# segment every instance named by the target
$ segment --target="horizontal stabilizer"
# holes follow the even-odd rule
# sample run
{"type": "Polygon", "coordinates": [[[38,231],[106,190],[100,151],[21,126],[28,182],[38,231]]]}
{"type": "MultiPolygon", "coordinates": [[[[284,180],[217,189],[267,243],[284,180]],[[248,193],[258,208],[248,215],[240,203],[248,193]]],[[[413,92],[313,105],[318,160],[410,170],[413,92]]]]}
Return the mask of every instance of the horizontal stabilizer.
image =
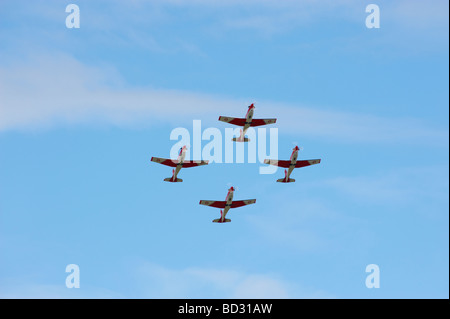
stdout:
{"type": "MultiPolygon", "coordinates": [[[[280,167],[287,168],[291,166],[291,160],[281,160],[265,159],[264,162],[266,164],[272,165],[280,167]]],[[[314,159],[312,160],[298,160],[295,165],[295,168],[305,167],[308,166],[318,164],[321,162],[321,159],[314,159]]]]}
{"type": "Polygon", "coordinates": [[[278,179],[277,182],[286,183],[296,182],[295,181],[295,179],[290,179],[286,182],[285,178],[280,178],[282,179],[278,179]]]}
{"type": "Polygon", "coordinates": [[[220,219],[215,219],[211,222],[220,223],[231,222],[231,219],[226,219],[223,221],[220,219]]]}
{"type": "Polygon", "coordinates": [[[249,138],[245,137],[244,137],[243,141],[241,138],[237,137],[236,139],[236,137],[232,139],[232,141],[237,142],[249,142],[250,140],[249,138]]]}
{"type": "Polygon", "coordinates": [[[164,181],[171,182],[183,182],[183,180],[179,178],[178,177],[175,181],[171,178],[165,178],[164,181]]]}

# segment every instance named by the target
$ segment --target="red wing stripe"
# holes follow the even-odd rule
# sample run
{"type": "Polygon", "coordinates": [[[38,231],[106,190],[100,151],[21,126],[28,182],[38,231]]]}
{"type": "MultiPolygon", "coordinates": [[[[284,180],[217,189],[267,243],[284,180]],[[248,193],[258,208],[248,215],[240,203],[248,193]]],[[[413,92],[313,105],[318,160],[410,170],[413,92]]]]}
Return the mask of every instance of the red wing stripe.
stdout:
{"type": "Polygon", "coordinates": [[[244,126],[246,120],[243,118],[237,118],[221,116],[219,117],[219,121],[222,121],[231,124],[239,126],[244,126]]]}
{"type": "Polygon", "coordinates": [[[276,119],[253,119],[250,126],[252,127],[264,125],[272,124],[276,123],[276,119]]]}
{"type": "Polygon", "coordinates": [[[241,207],[247,205],[254,204],[256,201],[256,199],[252,199],[250,200],[245,200],[233,201],[230,207],[231,208],[236,208],[241,207]]]}
{"type": "Polygon", "coordinates": [[[206,165],[210,162],[209,161],[205,161],[201,160],[203,161],[183,161],[183,168],[195,167],[196,166],[206,165]]]}
{"type": "Polygon", "coordinates": [[[227,201],[214,201],[202,200],[198,203],[201,205],[203,205],[211,207],[220,208],[225,208],[226,202],[227,201]]]}
{"type": "Polygon", "coordinates": [[[280,167],[287,168],[290,166],[291,162],[292,161],[284,160],[277,160],[265,159],[264,162],[266,164],[272,165],[280,167]]]}
{"type": "Polygon", "coordinates": [[[319,164],[321,161],[321,159],[315,159],[313,160],[303,160],[297,161],[296,166],[294,167],[298,168],[313,165],[315,164],[319,164]]]}
{"type": "Polygon", "coordinates": [[[172,167],[176,167],[178,163],[177,164],[177,160],[166,159],[164,158],[152,157],[151,160],[153,162],[168,166],[172,167]]]}

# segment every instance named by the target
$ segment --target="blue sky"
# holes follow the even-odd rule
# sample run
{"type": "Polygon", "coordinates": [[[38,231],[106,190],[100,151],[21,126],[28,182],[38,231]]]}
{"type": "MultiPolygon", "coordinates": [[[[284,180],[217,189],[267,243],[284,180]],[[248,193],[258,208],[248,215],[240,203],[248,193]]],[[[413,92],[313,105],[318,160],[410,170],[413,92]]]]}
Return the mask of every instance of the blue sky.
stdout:
{"type": "Polygon", "coordinates": [[[449,298],[449,186],[448,1],[372,1],[381,7],[380,29],[366,29],[365,1],[203,1],[135,1],[72,1],[80,7],[80,29],[66,29],[65,1],[1,1],[0,6],[0,297],[84,298],[449,298]],[[193,120],[201,120],[203,129],[211,127],[224,131],[228,126],[216,120],[221,115],[242,117],[250,103],[256,103],[255,118],[277,117],[279,159],[288,159],[295,144],[302,147],[301,159],[322,158],[322,164],[293,171],[294,184],[275,183],[283,174],[282,169],[272,175],[259,174],[260,163],[220,164],[181,170],[182,183],[164,183],[163,179],[171,176],[171,168],[148,162],[152,156],[167,157],[174,143],[169,134],[179,126],[192,132],[193,120]],[[211,223],[220,211],[198,205],[199,199],[224,199],[230,184],[238,188],[234,199],[258,199],[255,205],[229,211],[230,224],[211,223]],[[366,265],[377,264],[380,269],[380,289],[366,289],[366,265]],[[65,285],[67,264],[80,266],[80,289],[68,289],[65,285]]]}

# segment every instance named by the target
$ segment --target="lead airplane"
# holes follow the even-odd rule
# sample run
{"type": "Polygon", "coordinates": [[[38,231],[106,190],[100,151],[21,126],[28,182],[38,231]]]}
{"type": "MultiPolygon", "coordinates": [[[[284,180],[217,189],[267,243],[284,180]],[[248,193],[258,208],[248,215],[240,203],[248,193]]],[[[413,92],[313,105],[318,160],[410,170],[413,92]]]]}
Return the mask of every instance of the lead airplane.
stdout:
{"type": "Polygon", "coordinates": [[[231,219],[225,219],[227,213],[230,208],[236,208],[255,203],[257,199],[245,200],[233,201],[234,188],[232,186],[228,191],[225,201],[218,201],[200,200],[200,205],[204,205],[210,207],[221,208],[220,213],[221,214],[220,218],[212,220],[212,222],[220,223],[231,222],[231,219]]]}
{"type": "Polygon", "coordinates": [[[151,161],[171,167],[176,167],[172,170],[173,174],[171,178],[165,178],[164,181],[171,182],[183,182],[183,180],[177,177],[177,176],[182,167],[186,168],[204,165],[206,165],[210,162],[208,160],[204,161],[203,160],[199,161],[186,161],[185,159],[187,147],[183,146],[180,150],[177,160],[168,159],[164,158],[152,157],[151,161]]]}
{"type": "Polygon", "coordinates": [[[285,177],[277,180],[277,182],[288,183],[295,182],[295,179],[291,179],[290,176],[294,168],[298,168],[312,165],[321,163],[321,159],[305,160],[297,160],[299,149],[297,145],[293,150],[291,155],[290,160],[279,160],[265,159],[263,163],[290,169],[286,170],[285,168],[285,177]]]}
{"type": "Polygon", "coordinates": [[[238,142],[248,142],[249,140],[245,135],[250,126],[252,127],[276,123],[276,119],[252,119],[255,107],[253,102],[248,108],[245,118],[239,118],[220,116],[219,120],[227,123],[239,126],[243,126],[243,129],[240,130],[240,134],[239,138],[234,138],[231,140],[238,142]]]}

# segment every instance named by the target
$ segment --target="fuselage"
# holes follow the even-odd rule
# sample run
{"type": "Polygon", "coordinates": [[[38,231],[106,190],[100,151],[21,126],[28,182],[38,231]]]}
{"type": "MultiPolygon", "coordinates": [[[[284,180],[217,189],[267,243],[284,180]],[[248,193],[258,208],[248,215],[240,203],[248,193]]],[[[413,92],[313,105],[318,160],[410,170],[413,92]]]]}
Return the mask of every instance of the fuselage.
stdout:
{"type": "Polygon", "coordinates": [[[293,150],[293,151],[290,158],[290,164],[289,168],[286,173],[285,180],[288,181],[290,176],[296,165],[298,157],[298,153],[299,149],[297,145],[293,150]]]}
{"type": "Polygon", "coordinates": [[[177,175],[181,169],[183,165],[183,164],[186,154],[187,147],[185,146],[184,146],[180,149],[179,154],[177,160],[177,165],[173,173],[172,181],[173,180],[174,182],[177,178],[177,175]]]}
{"type": "Polygon", "coordinates": [[[228,191],[227,195],[225,199],[226,203],[223,212],[221,210],[221,221],[223,222],[228,211],[229,210],[232,203],[234,191],[234,189],[232,186],[228,191]]]}
{"type": "Polygon", "coordinates": [[[251,125],[254,111],[254,107],[255,108],[253,104],[252,103],[249,107],[247,112],[245,116],[245,120],[246,120],[241,133],[241,139],[243,139],[248,129],[251,125]]]}

